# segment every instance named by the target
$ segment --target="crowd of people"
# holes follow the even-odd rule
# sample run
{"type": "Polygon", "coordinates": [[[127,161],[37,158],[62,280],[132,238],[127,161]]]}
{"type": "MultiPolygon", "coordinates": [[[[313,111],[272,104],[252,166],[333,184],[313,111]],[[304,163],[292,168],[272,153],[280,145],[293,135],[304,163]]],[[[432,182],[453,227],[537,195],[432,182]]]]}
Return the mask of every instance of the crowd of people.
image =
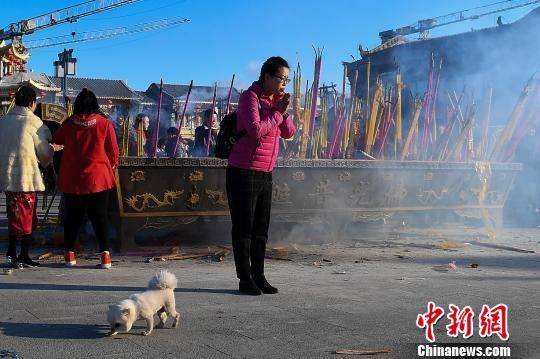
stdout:
{"type": "Polygon", "coordinates": [[[122,155],[131,156],[154,157],[214,157],[213,149],[216,143],[218,128],[217,111],[211,116],[212,110],[207,108],[202,114],[202,124],[196,128],[193,138],[184,137],[180,135],[177,127],[169,127],[166,131],[165,136],[159,137],[157,141],[157,147],[155,144],[156,139],[154,130],[149,115],[141,113],[136,116],[132,124],[126,124],[127,114],[119,115],[113,123],[118,145],[121,149],[124,142],[127,146],[126,150],[121,152],[122,155]],[[129,136],[126,143],[123,138],[126,135],[129,136]],[[129,126],[128,132],[123,128],[127,125],[129,126]]]}
{"type": "MultiPolygon", "coordinates": [[[[56,183],[57,189],[63,194],[65,206],[64,231],[64,260],[67,267],[77,266],[76,241],[78,233],[86,219],[90,220],[95,233],[100,254],[100,267],[106,269],[111,268],[111,254],[109,238],[109,201],[117,184],[114,173],[118,165],[121,147],[127,147],[127,154],[148,157],[158,156],[179,157],[196,156],[201,157],[212,156],[218,133],[216,126],[219,115],[211,109],[204,111],[202,124],[195,129],[195,135],[192,141],[180,137],[177,128],[170,127],[156,145],[149,115],[139,114],[132,125],[117,120],[115,124],[102,112],[95,94],[86,88],[81,91],[74,102],[73,113],[57,128],[51,131],[35,113],[37,105],[36,93],[31,87],[21,86],[16,93],[14,109],[0,119],[0,191],[5,192],[9,240],[6,258],[8,264],[19,267],[23,266],[36,267],[40,265],[29,256],[37,223],[38,193],[45,190],[43,170],[51,166],[56,153],[61,155],[56,183]],[[20,238],[21,245],[17,255],[17,242],[20,238]]],[[[236,271],[239,282],[239,292],[247,295],[274,294],[279,291],[267,281],[264,269],[264,260],[269,227],[272,197],[272,174],[280,147],[280,140],[292,138],[296,130],[288,111],[290,96],[284,91],[289,82],[289,65],[282,57],[271,57],[263,64],[259,78],[240,97],[237,113],[236,131],[243,134],[232,148],[226,172],[226,189],[232,225],[231,234],[236,271]]]]}

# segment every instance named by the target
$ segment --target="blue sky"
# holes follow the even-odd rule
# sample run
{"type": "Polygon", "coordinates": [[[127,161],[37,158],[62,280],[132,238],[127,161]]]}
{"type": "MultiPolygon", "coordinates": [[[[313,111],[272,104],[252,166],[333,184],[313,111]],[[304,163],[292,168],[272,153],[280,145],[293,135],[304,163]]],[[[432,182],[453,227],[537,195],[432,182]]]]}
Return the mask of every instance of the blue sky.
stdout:
{"type": "MultiPolygon", "coordinates": [[[[419,20],[492,3],[496,0],[455,0],[451,1],[417,0],[402,1],[396,0],[288,0],[258,1],[254,0],[220,1],[196,0],[142,0],[137,3],[85,18],[76,23],[57,26],[28,36],[28,40],[68,34],[74,31],[88,31],[133,25],[174,16],[183,16],[190,19],[189,23],[164,30],[152,31],[104,40],[71,44],[68,48],[74,48],[74,56],[78,58],[78,77],[123,79],[134,89],[145,90],[149,84],[163,78],[164,82],[188,84],[193,78],[195,85],[211,85],[215,82],[228,86],[233,72],[237,77],[236,88],[244,88],[257,78],[262,62],[270,56],[279,55],[288,60],[292,70],[300,60],[304,79],[313,79],[314,47],[324,48],[321,82],[342,84],[342,61],[352,61],[351,55],[359,59],[358,44],[371,49],[379,44],[378,32],[411,24],[419,20]]],[[[20,0],[2,4],[2,28],[13,22],[82,2],[82,0],[20,0]]],[[[33,72],[53,74],[53,62],[65,46],[33,50],[28,66],[33,72]]],[[[431,36],[438,36],[494,26],[498,15],[490,15],[473,22],[468,21],[432,30],[431,36]]],[[[504,22],[512,22],[526,14],[531,6],[501,13],[504,22]]]]}

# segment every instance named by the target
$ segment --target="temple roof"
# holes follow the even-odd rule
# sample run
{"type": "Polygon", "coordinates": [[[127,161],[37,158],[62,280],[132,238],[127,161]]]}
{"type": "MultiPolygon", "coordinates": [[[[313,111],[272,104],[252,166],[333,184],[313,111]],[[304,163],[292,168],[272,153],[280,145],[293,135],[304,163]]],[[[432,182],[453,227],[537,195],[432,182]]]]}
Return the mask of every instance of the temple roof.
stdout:
{"type": "Polygon", "coordinates": [[[43,91],[60,91],[60,87],[55,84],[47,75],[29,72],[16,72],[11,75],[5,76],[0,80],[0,89],[15,89],[23,84],[27,84],[32,86],[37,89],[43,91]]]}
{"type": "MultiPolygon", "coordinates": [[[[120,80],[86,78],[72,77],[67,77],[67,93],[68,97],[76,97],[84,87],[94,92],[98,99],[105,99],[128,100],[140,101],[142,99],[137,92],[126,85],[124,81],[120,80]]],[[[62,77],[51,77],[51,79],[57,86],[61,88],[62,81],[62,77]]]]}
{"type": "MultiPolygon", "coordinates": [[[[165,96],[168,96],[175,100],[184,100],[187,94],[190,85],[172,84],[163,84],[163,92],[165,96]]],[[[214,86],[193,86],[190,101],[197,102],[211,102],[213,96],[214,86]]],[[[153,83],[147,88],[146,94],[154,99],[159,92],[159,83],[153,83]]],[[[229,87],[217,87],[217,96],[218,100],[227,99],[229,90],[229,87]]],[[[240,92],[234,87],[231,99],[231,103],[238,103],[240,92]]]]}
{"type": "Polygon", "coordinates": [[[27,52],[18,51],[13,42],[8,44],[7,45],[5,41],[0,41],[0,56],[4,56],[5,55],[9,52],[21,60],[27,60],[30,56],[31,55],[27,52]]]}
{"type": "Polygon", "coordinates": [[[141,98],[139,102],[143,105],[156,105],[156,102],[143,91],[136,91],[136,92],[140,97],[141,98]]]}

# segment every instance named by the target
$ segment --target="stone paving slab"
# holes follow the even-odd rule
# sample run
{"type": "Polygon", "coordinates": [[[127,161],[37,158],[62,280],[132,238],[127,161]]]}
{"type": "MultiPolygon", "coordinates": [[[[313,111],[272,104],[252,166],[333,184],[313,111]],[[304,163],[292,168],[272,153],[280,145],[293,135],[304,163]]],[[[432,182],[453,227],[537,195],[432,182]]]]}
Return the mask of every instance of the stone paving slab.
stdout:
{"type": "MultiPolygon", "coordinates": [[[[478,316],[483,304],[506,303],[509,308],[510,343],[523,352],[511,358],[540,358],[536,347],[540,330],[540,306],[537,301],[540,290],[540,244],[537,239],[540,231],[515,229],[506,235],[504,244],[531,249],[536,253],[522,253],[464,244],[468,239],[463,239],[459,247],[449,251],[437,248],[441,236],[428,238],[419,231],[398,240],[383,236],[379,244],[361,242],[361,238],[332,244],[297,244],[298,251],[290,254],[290,261],[267,260],[267,274],[270,281],[281,289],[279,294],[254,297],[238,295],[232,256],[220,262],[205,259],[144,263],[144,258],[115,256],[115,264],[112,270],[100,270],[93,259],[82,260],[78,268],[66,268],[57,263],[44,261],[42,268],[18,270],[11,275],[0,275],[0,349],[19,353],[24,358],[341,358],[333,352],[339,348],[373,350],[388,349],[392,353],[373,356],[378,359],[415,357],[414,346],[426,342],[423,331],[415,326],[416,316],[426,311],[428,300],[446,309],[450,303],[463,307],[469,304],[478,316]],[[108,332],[105,314],[109,305],[144,289],[150,277],[161,269],[168,269],[178,277],[179,287],[175,291],[177,309],[182,315],[179,328],[156,329],[148,338],[141,335],[145,322],[139,321],[130,333],[111,338],[104,335],[108,332]],[[457,272],[439,271],[451,260],[456,260],[457,272]],[[479,263],[479,268],[467,268],[472,263],[479,263]]],[[[446,337],[445,320],[435,326],[436,342],[463,343],[502,343],[497,337],[482,339],[476,333],[471,341],[446,337]]],[[[442,234],[446,238],[460,239],[449,231],[442,234]]]]}

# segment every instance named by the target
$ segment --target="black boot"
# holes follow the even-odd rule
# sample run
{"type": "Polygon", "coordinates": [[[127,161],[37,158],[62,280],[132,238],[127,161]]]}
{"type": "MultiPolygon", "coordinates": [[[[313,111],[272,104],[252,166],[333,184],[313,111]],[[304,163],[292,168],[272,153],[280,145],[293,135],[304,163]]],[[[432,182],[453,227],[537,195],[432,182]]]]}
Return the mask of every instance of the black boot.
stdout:
{"type": "Polygon", "coordinates": [[[265,277],[263,275],[262,278],[254,278],[254,280],[256,284],[264,294],[274,294],[278,293],[278,289],[269,284],[265,277]]]}
{"type": "Polygon", "coordinates": [[[9,235],[9,240],[8,249],[6,253],[6,263],[11,266],[15,266],[17,261],[17,257],[16,246],[17,237],[15,236],[9,235]]]}
{"type": "Polygon", "coordinates": [[[253,280],[251,278],[249,279],[240,279],[239,286],[239,291],[241,294],[252,295],[256,296],[257,295],[261,295],[261,289],[259,289],[253,280]]]}
{"type": "Polygon", "coordinates": [[[241,294],[252,295],[262,295],[261,291],[256,285],[252,278],[251,274],[250,265],[250,258],[249,240],[237,238],[233,237],[233,251],[237,276],[239,279],[239,290],[241,294]]]}
{"type": "Polygon", "coordinates": [[[18,264],[21,265],[29,267],[36,267],[40,266],[40,263],[33,261],[29,256],[29,251],[32,244],[33,239],[33,235],[26,235],[22,237],[21,244],[21,251],[19,256],[17,259],[18,264]]]}
{"type": "Polygon", "coordinates": [[[278,291],[278,289],[270,285],[266,279],[264,273],[264,259],[266,251],[266,241],[264,237],[259,238],[255,237],[252,241],[250,250],[251,268],[251,274],[254,281],[258,288],[265,294],[276,294],[278,291]]]}

